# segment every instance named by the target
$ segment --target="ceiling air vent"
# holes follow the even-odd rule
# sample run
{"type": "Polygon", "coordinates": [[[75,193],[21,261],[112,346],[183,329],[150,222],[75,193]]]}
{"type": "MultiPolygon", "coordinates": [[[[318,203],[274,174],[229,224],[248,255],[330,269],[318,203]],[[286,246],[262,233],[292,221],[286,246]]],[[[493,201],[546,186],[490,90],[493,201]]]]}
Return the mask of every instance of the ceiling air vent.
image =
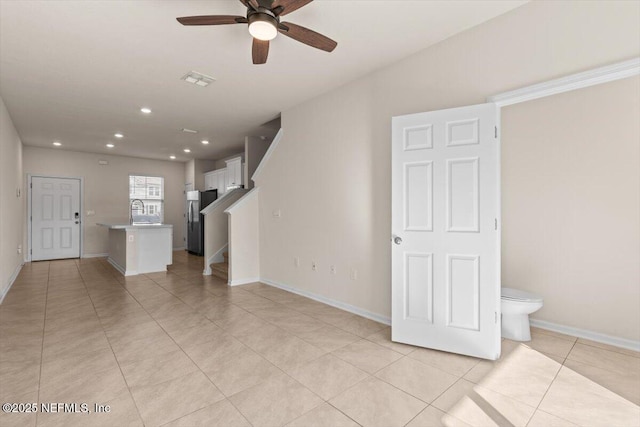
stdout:
{"type": "Polygon", "coordinates": [[[191,71],[181,78],[188,83],[194,84],[198,86],[205,87],[216,80],[213,77],[207,76],[197,72],[191,71]]]}

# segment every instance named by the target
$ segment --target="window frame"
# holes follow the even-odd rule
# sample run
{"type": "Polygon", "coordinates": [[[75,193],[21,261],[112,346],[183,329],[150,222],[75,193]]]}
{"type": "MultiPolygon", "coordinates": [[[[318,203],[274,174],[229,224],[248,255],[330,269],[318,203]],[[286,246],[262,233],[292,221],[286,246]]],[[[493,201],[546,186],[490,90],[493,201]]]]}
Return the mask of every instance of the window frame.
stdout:
{"type": "MultiPolygon", "coordinates": [[[[134,199],[142,200],[145,205],[145,210],[144,215],[149,215],[146,210],[148,202],[155,202],[160,204],[160,221],[163,225],[165,222],[165,177],[161,175],[154,175],[142,173],[128,173],[129,196],[128,201],[130,210],[131,202],[134,199]],[[140,197],[132,196],[131,177],[157,178],[160,179],[159,192],[159,196],[152,196],[149,191],[150,187],[148,183],[145,184],[145,197],[140,197]]],[[[157,184],[152,184],[153,188],[157,188],[157,184]]]]}

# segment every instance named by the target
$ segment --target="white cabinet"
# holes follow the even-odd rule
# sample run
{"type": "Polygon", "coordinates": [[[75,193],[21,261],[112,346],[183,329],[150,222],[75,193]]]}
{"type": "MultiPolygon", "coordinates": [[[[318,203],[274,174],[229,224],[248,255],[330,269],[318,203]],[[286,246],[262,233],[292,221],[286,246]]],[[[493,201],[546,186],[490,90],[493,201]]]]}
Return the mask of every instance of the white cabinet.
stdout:
{"type": "Polygon", "coordinates": [[[216,173],[218,196],[218,197],[222,196],[226,191],[227,187],[226,180],[227,170],[225,169],[220,169],[215,171],[216,173]]]}
{"type": "Polygon", "coordinates": [[[218,188],[218,175],[217,171],[212,171],[204,174],[204,183],[205,191],[209,190],[213,190],[218,188]]]}
{"type": "Polygon", "coordinates": [[[226,188],[235,187],[239,187],[243,184],[242,175],[242,162],[241,157],[237,157],[226,161],[227,168],[226,169],[226,188]]]}

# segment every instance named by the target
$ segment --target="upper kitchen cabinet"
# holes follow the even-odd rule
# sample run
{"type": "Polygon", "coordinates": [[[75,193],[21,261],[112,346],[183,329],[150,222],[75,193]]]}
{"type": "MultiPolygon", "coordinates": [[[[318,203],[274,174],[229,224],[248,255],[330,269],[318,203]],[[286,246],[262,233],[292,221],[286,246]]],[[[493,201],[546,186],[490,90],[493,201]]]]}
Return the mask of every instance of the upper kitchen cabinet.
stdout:
{"type": "Polygon", "coordinates": [[[218,189],[218,171],[212,171],[204,174],[204,179],[205,191],[218,189]]]}
{"type": "Polygon", "coordinates": [[[243,185],[242,161],[241,157],[237,157],[226,161],[226,189],[237,188],[243,185]]]}
{"type": "Polygon", "coordinates": [[[217,183],[218,197],[222,196],[226,192],[227,188],[227,169],[220,169],[215,171],[217,173],[216,177],[217,183]]]}

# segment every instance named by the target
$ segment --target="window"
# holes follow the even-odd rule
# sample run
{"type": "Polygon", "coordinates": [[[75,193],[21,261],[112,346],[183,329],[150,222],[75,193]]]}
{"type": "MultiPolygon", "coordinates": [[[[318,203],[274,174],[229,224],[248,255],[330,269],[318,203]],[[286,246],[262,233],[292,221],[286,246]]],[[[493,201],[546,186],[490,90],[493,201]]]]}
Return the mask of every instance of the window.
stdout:
{"type": "Polygon", "coordinates": [[[131,206],[132,200],[137,199],[141,200],[144,204],[144,210],[135,203],[132,213],[135,222],[144,222],[159,223],[163,222],[164,188],[164,178],[151,176],[129,175],[129,201],[131,206]]]}

